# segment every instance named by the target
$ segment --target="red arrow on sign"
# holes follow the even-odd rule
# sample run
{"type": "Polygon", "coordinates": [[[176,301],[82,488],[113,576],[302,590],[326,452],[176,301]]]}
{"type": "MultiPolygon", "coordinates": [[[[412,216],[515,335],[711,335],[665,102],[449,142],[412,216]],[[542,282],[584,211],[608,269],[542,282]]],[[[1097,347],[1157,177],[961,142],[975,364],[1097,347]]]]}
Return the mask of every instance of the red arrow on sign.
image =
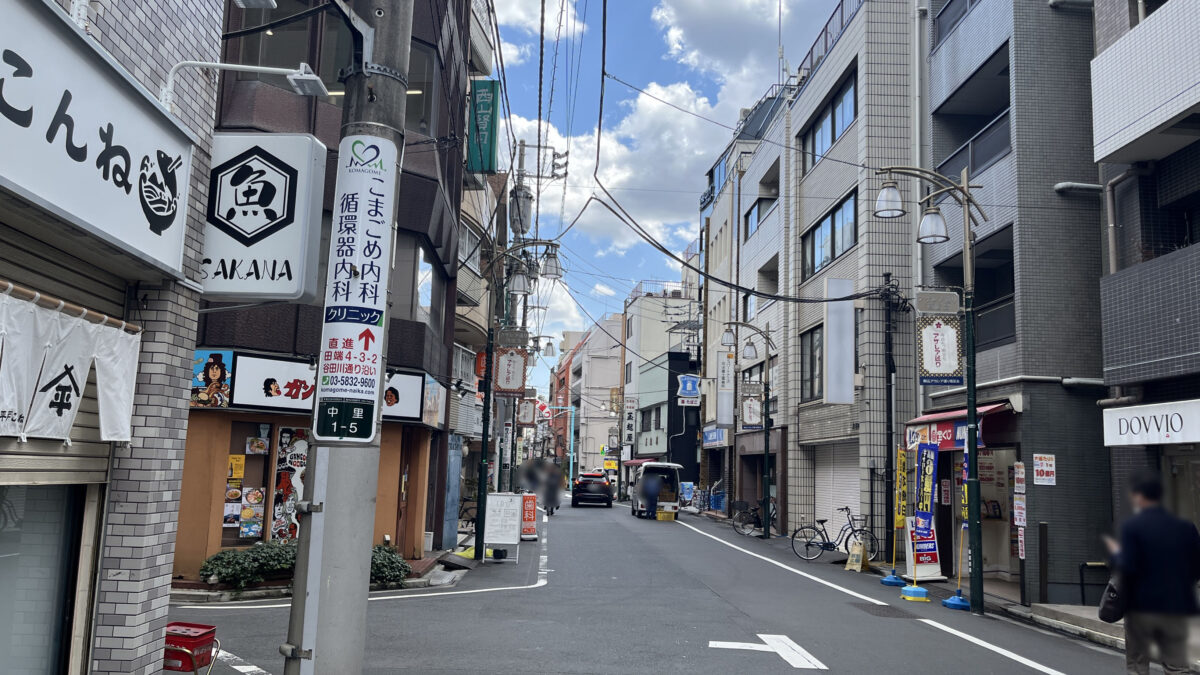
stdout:
{"type": "Polygon", "coordinates": [[[358,336],[358,340],[359,339],[363,341],[363,350],[369,350],[370,346],[370,343],[376,339],[372,332],[368,329],[364,329],[358,336]]]}

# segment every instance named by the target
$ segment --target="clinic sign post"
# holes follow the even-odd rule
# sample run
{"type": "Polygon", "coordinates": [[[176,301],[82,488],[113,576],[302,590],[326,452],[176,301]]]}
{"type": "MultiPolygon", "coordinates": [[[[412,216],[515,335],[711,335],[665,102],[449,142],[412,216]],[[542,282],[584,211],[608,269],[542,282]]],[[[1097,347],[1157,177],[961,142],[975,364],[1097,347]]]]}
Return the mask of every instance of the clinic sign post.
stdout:
{"type": "Polygon", "coordinates": [[[384,375],[383,350],[392,232],[398,153],[394,143],[378,137],[358,135],[344,137],[340,143],[330,239],[322,334],[320,344],[314,426],[316,440],[370,444],[375,435],[381,384],[384,375]]]}

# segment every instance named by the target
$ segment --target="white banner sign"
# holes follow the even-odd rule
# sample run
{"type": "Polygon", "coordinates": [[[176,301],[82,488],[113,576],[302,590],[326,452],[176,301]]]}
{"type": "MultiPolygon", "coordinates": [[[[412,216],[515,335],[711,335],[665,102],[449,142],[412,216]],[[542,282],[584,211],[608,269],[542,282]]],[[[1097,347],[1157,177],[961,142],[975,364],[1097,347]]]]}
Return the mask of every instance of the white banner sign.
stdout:
{"type": "MultiPolygon", "coordinates": [[[[827,404],[854,404],[855,323],[854,318],[854,302],[850,300],[824,303],[824,374],[823,401],[827,404]]],[[[826,298],[846,297],[854,293],[854,280],[826,278],[824,292],[826,298]]]]}
{"type": "Polygon", "coordinates": [[[284,410],[311,413],[315,399],[314,395],[316,390],[315,372],[306,361],[288,360],[235,353],[231,406],[284,410]]]}
{"type": "Polygon", "coordinates": [[[624,409],[622,427],[622,444],[625,446],[632,446],[636,441],[636,429],[638,406],[638,398],[633,396],[624,398],[624,409]]]}
{"type": "Polygon", "coordinates": [[[527,361],[527,351],[521,348],[500,347],[495,349],[495,377],[493,391],[494,396],[509,397],[523,397],[525,393],[525,380],[527,361]]]}
{"type": "Polygon", "coordinates": [[[422,421],[425,425],[441,429],[443,425],[447,401],[446,394],[446,387],[437,382],[432,376],[425,375],[425,386],[422,401],[422,421]]]}
{"type": "Polygon", "coordinates": [[[0,43],[3,47],[0,100],[0,185],[111,245],[181,279],[193,143],[183,129],[122,70],[118,69],[96,41],[79,32],[56,3],[22,0],[5,3],[4,21],[0,21],[0,43]]]}
{"type": "Polygon", "coordinates": [[[90,372],[96,341],[96,326],[81,319],[43,310],[38,312],[38,319],[48,321],[51,325],[48,335],[49,345],[41,365],[41,373],[35,385],[30,410],[23,431],[26,436],[38,438],[65,439],[69,437],[90,372]]]}
{"type": "Polygon", "coordinates": [[[518,424],[524,426],[534,426],[536,410],[535,401],[530,399],[526,399],[521,401],[518,408],[517,419],[518,424]]]}
{"type": "Polygon", "coordinates": [[[1200,442],[1200,399],[1108,409],[1103,410],[1104,438],[1106,446],[1179,444],[1200,442]]]}
{"type": "Polygon", "coordinates": [[[959,334],[959,321],[957,316],[947,315],[930,315],[918,317],[918,335],[920,344],[918,369],[920,385],[960,385],[963,381],[963,373],[960,356],[961,348],[959,334]]]}
{"type": "Polygon", "coordinates": [[[1026,475],[1024,462],[1015,462],[1013,466],[1014,470],[1013,488],[1015,493],[1020,494],[1024,494],[1026,491],[1026,475]]]}
{"type": "Polygon", "coordinates": [[[736,375],[735,368],[735,355],[731,352],[720,352],[716,355],[718,360],[717,373],[717,424],[726,427],[731,427],[734,423],[734,392],[736,375]]]}
{"type": "Polygon", "coordinates": [[[327,148],[310,134],[271,134],[219,133],[214,135],[201,269],[201,281],[206,299],[223,300],[287,300],[307,303],[316,298],[318,262],[321,239],[321,216],[327,148]]]}
{"type": "Polygon", "coordinates": [[[1013,525],[1024,528],[1027,524],[1026,503],[1026,494],[1013,494],[1013,525]]]}
{"type": "Polygon", "coordinates": [[[340,440],[366,444],[374,438],[381,385],[385,370],[382,354],[391,255],[394,202],[399,158],[395,143],[378,137],[357,135],[341,139],[337,161],[338,170],[331,227],[320,354],[314,436],[319,440],[340,440]]]}
{"type": "Polygon", "coordinates": [[[763,427],[762,404],[761,399],[755,396],[747,396],[743,398],[741,408],[741,428],[744,430],[761,430],[763,427]]]}

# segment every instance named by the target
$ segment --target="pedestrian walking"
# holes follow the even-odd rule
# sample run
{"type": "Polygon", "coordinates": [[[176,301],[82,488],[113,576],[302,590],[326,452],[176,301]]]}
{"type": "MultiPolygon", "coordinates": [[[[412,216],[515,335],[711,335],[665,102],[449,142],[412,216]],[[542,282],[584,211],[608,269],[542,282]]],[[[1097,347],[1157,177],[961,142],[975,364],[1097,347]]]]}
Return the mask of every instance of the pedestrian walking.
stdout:
{"type": "Polygon", "coordinates": [[[1165,673],[1189,673],[1189,661],[1187,652],[1188,618],[1197,613],[1196,584],[1200,577],[1200,536],[1194,524],[1170,514],[1161,504],[1163,489],[1161,477],[1155,471],[1135,474],[1130,490],[1135,515],[1122,525],[1120,543],[1108,536],[1106,541],[1119,576],[1121,601],[1124,605],[1126,660],[1127,673],[1131,675],[1148,675],[1151,644],[1156,644],[1165,673]]]}
{"type": "Polygon", "coordinates": [[[645,514],[646,518],[653,519],[656,517],[658,500],[660,492],[662,488],[662,480],[656,473],[650,473],[645,476],[642,487],[643,493],[643,497],[646,503],[645,514]]]}
{"type": "Polygon", "coordinates": [[[548,516],[553,515],[555,510],[559,507],[559,492],[562,480],[556,467],[552,465],[548,467],[544,480],[543,507],[548,516]]]}

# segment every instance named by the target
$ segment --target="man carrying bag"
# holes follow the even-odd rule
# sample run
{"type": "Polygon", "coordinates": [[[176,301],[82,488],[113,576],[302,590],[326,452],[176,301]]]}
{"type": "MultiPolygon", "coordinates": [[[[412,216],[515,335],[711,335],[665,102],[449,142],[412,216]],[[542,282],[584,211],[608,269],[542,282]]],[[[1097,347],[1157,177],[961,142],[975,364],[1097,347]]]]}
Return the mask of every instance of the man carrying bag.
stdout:
{"type": "Polygon", "coordinates": [[[1136,474],[1131,484],[1131,500],[1136,514],[1123,525],[1119,544],[1110,537],[1105,540],[1113,556],[1114,580],[1105,591],[1100,610],[1103,621],[1116,621],[1124,613],[1127,674],[1147,675],[1149,671],[1150,645],[1156,643],[1165,673],[1189,673],[1189,661],[1187,651],[1188,617],[1197,613],[1196,584],[1200,577],[1200,534],[1192,523],[1172,515],[1160,505],[1163,489],[1161,479],[1154,471],[1136,474]]]}

